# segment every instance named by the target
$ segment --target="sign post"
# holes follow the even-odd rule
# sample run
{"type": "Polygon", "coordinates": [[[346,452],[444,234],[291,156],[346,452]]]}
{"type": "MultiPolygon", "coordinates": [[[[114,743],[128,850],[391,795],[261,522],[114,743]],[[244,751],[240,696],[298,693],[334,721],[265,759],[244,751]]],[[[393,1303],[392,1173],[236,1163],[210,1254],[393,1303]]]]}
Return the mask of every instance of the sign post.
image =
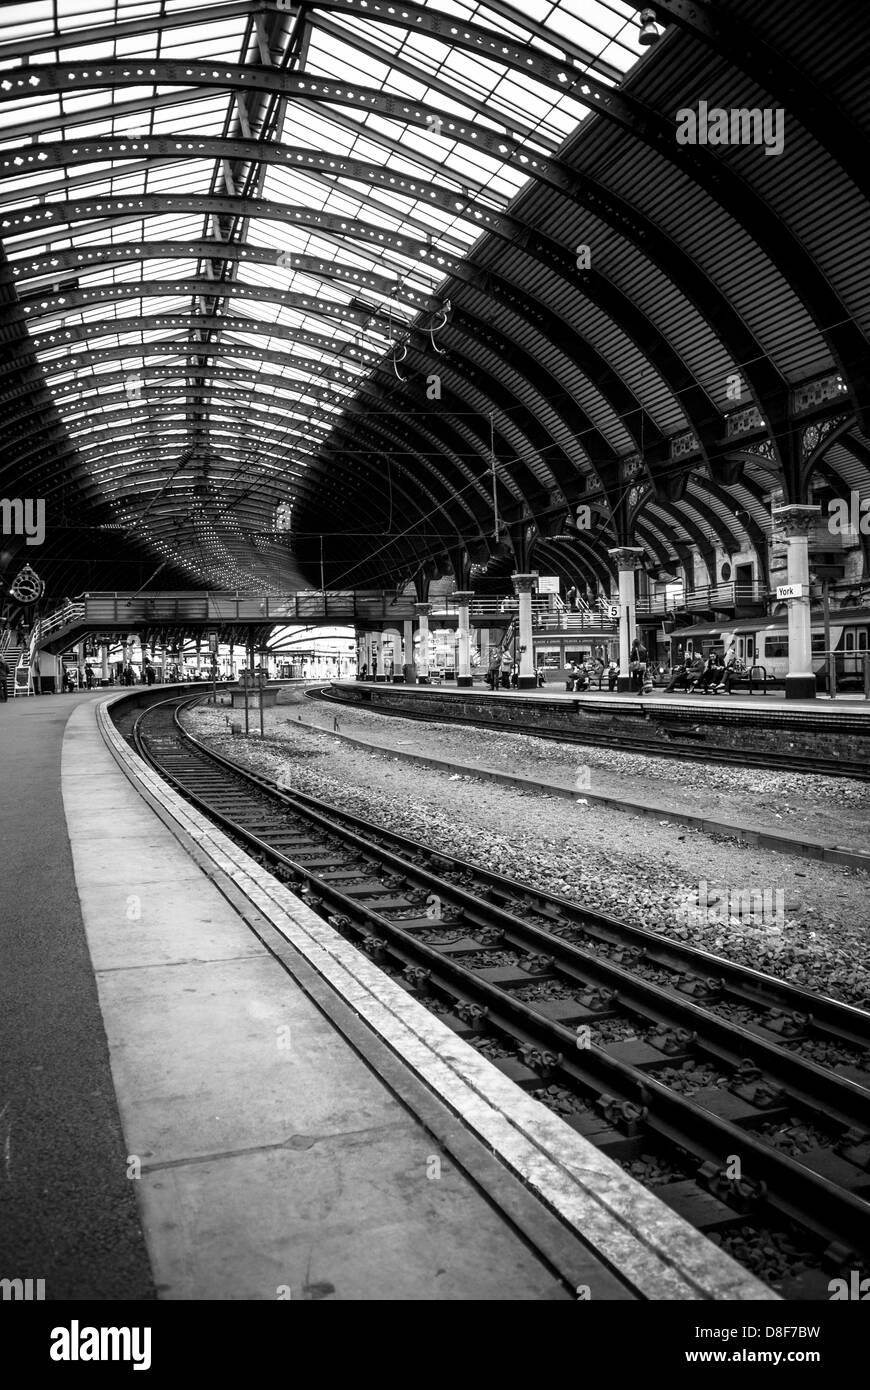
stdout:
{"type": "Polygon", "coordinates": [[[836,699],[836,660],[835,655],[831,650],[829,582],[825,579],[822,584],[824,631],[824,641],[828,674],[828,690],[829,698],[836,699]]]}
{"type": "Polygon", "coordinates": [[[212,703],[216,708],[216,690],[217,668],[218,644],[218,634],[215,632],[209,632],[208,637],[209,652],[211,656],[212,694],[212,703]]]}

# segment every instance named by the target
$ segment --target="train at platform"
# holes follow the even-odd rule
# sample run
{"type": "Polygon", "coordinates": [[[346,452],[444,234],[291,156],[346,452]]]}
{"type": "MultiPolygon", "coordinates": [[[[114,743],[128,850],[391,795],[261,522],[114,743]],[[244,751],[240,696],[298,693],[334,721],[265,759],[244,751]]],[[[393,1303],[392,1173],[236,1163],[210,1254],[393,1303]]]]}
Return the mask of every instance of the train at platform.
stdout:
{"type": "MultiPolygon", "coordinates": [[[[711,651],[725,653],[734,642],[738,661],[748,670],[753,667],[763,667],[768,679],[782,680],[789,672],[787,614],[694,625],[676,629],[668,634],[671,664],[677,664],[680,648],[685,656],[702,655],[705,659],[711,651]]],[[[827,648],[824,621],[821,613],[814,611],[811,616],[812,663],[818,686],[825,685],[828,650],[835,656],[838,689],[863,689],[870,645],[870,607],[834,609],[830,615],[830,649],[827,648]]]]}

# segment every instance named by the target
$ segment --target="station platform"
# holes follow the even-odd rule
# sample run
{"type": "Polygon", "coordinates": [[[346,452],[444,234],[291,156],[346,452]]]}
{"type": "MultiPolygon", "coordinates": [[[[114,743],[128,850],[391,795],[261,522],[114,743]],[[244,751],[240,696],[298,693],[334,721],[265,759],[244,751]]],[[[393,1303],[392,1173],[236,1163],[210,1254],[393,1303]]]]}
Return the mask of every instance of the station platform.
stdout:
{"type": "Polygon", "coordinates": [[[666,693],[658,687],[649,695],[592,690],[584,692],[567,692],[564,682],[529,689],[491,690],[483,680],[476,678],[472,687],[458,687],[455,681],[443,681],[414,685],[384,681],[359,680],[329,680],[330,685],[351,688],[365,686],[378,690],[430,692],[453,692],[461,696],[472,694],[497,701],[516,699],[612,707],[616,711],[631,712],[648,708],[706,710],[759,710],[768,707],[791,713],[803,711],[837,717],[865,718],[870,730],[870,702],[861,694],[839,692],[832,700],[825,693],[808,700],[786,700],[783,690],[770,690],[766,693],[713,694],[676,692],[666,693]]]}
{"type": "Polygon", "coordinates": [[[0,807],[3,961],[0,997],[4,1082],[0,1115],[0,1277],[44,1279],[47,1300],[378,1300],[769,1299],[775,1296],[473,1050],[141,764],[109,718],[108,708],[128,696],[93,693],[16,700],[0,710],[0,740],[7,790],[0,807]]]}

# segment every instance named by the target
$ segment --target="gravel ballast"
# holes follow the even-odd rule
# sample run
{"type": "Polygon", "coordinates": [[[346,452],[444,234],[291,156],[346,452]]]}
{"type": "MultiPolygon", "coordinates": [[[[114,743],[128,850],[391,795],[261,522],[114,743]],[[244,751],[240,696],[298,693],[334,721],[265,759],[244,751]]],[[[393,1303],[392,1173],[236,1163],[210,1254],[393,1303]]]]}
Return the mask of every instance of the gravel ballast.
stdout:
{"type": "MultiPolygon", "coordinates": [[[[868,961],[868,873],[763,850],[679,824],[635,816],[579,799],[575,801],[498,786],[477,777],[405,764],[388,747],[372,753],[296,723],[298,715],[332,727],[335,710],[308,702],[265,712],[266,739],[232,737],[230,708],[201,707],[183,716],[194,734],[213,741],[220,752],[273,778],[413,838],[574,901],[786,979],[799,986],[866,1007],[870,994],[868,961]],[[756,893],[753,914],[734,894],[756,893]],[[706,891],[709,910],[698,908],[699,890],[706,891]],[[768,894],[763,913],[759,894],[768,894]]],[[[489,766],[560,783],[576,775],[581,785],[589,769],[592,788],[632,798],[645,798],[745,823],[761,823],[760,806],[780,807],[771,823],[792,832],[822,833],[820,814],[834,817],[836,843],[862,846],[859,827],[870,800],[870,786],[840,779],[708,766],[585,747],[581,749],[530,737],[391,719],[344,709],[337,712],[341,730],[418,754],[489,766]]]]}

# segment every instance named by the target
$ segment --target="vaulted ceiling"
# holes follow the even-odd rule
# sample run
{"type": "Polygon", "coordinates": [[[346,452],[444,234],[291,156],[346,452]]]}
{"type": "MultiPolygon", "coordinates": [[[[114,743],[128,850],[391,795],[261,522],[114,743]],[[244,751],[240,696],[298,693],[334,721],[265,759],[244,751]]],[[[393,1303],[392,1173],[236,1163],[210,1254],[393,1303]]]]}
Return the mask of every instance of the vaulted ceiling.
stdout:
{"type": "Polygon", "coordinates": [[[870,214],[869,33],[848,0],[759,6],[752,0],[656,4],[661,41],[643,49],[636,6],[616,0],[404,4],[356,0],[300,3],[40,0],[0,9],[0,323],[2,327],[3,495],[46,498],[48,535],[41,551],[4,536],[0,568],[30,560],[56,590],[140,586],[159,568],[159,584],[280,591],[320,583],[340,587],[393,585],[461,554],[486,557],[494,547],[493,491],[505,538],[547,540],[581,499],[599,523],[573,542],[581,569],[606,581],[609,546],[643,544],[651,568],[701,553],[763,548],[773,488],[798,501],[813,476],[836,490],[870,491],[870,284],[863,264],[870,214]],[[678,143],[679,111],[766,110],[782,141],[751,144],[678,143]]]}

